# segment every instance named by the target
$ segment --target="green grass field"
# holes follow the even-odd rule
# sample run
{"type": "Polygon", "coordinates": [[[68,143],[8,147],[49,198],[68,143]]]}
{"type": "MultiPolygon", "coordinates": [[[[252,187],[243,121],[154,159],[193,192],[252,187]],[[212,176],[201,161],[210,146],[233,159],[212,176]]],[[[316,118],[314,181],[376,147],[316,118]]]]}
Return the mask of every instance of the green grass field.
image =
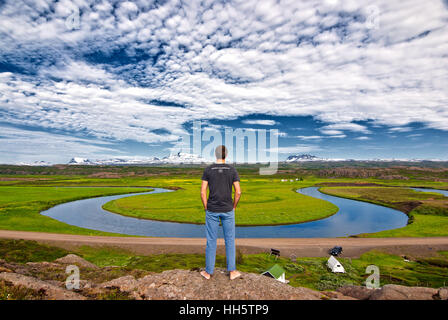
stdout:
{"type": "Polygon", "coordinates": [[[421,237],[448,236],[448,198],[438,193],[424,192],[418,192],[407,188],[393,187],[323,187],[320,191],[331,195],[357,200],[369,202],[407,211],[410,218],[409,224],[405,227],[397,229],[383,231],[375,233],[357,235],[361,237],[421,237]]]}
{"type": "MultiPolygon", "coordinates": [[[[338,258],[346,270],[346,274],[334,274],[328,271],[326,264],[328,258],[311,258],[303,257],[297,258],[295,263],[285,256],[275,260],[266,254],[251,254],[247,255],[239,254],[237,260],[237,267],[240,271],[255,273],[262,273],[275,263],[280,265],[286,270],[286,276],[292,286],[300,286],[320,290],[333,290],[346,284],[363,285],[367,276],[365,272],[367,266],[373,264],[380,268],[381,278],[381,285],[392,283],[411,286],[420,286],[440,287],[446,285],[447,280],[446,275],[448,271],[448,257],[446,252],[441,252],[438,256],[431,258],[416,258],[406,263],[402,257],[377,251],[370,251],[356,259],[338,258]]],[[[116,265],[130,269],[140,269],[155,272],[161,272],[165,270],[202,268],[205,264],[205,256],[201,254],[164,254],[144,256],[110,248],[102,248],[82,247],[78,251],[84,258],[100,266],[116,265]]],[[[225,268],[226,264],[225,256],[217,255],[216,267],[225,268]]]]}
{"type": "MultiPolygon", "coordinates": [[[[236,212],[236,225],[268,225],[297,223],[325,218],[337,212],[337,207],[329,202],[299,194],[295,190],[307,184],[299,182],[291,183],[283,183],[276,179],[271,181],[264,179],[241,179],[243,194],[236,212]]],[[[168,193],[137,196],[115,200],[105,204],[103,208],[110,211],[128,216],[155,220],[197,223],[204,223],[205,215],[200,198],[200,185],[197,179],[176,179],[172,178],[165,181],[170,185],[175,185],[182,188],[172,193],[168,193]]]]}
{"type": "MultiPolygon", "coordinates": [[[[142,191],[128,188],[132,186],[148,187],[160,187],[178,189],[174,192],[125,198],[105,204],[106,209],[125,215],[149,219],[198,223],[204,223],[204,213],[199,195],[201,168],[196,168],[94,167],[69,167],[68,169],[23,167],[14,168],[20,174],[14,174],[10,166],[3,170],[9,173],[0,175],[0,229],[98,235],[113,234],[79,228],[42,216],[39,212],[60,203],[90,197],[142,191]],[[63,175],[64,170],[87,174],[63,175]],[[64,188],[64,186],[88,186],[94,188],[64,188]]],[[[448,182],[434,180],[433,175],[441,175],[439,171],[408,170],[400,169],[397,173],[408,176],[404,179],[354,178],[340,177],[331,177],[325,178],[314,176],[312,169],[308,174],[298,173],[288,168],[273,176],[259,176],[255,169],[239,168],[243,193],[237,212],[237,225],[266,225],[295,223],[325,218],[336,212],[337,208],[328,202],[298,194],[294,190],[315,185],[335,184],[374,183],[385,187],[323,187],[324,192],[338,192],[339,196],[371,202],[404,210],[409,203],[416,202],[420,203],[410,214],[412,223],[405,227],[362,236],[377,237],[412,236],[448,236],[448,219],[445,200],[440,195],[415,192],[400,187],[412,186],[448,189],[448,182]],[[288,183],[279,181],[288,178],[288,183]],[[294,181],[298,177],[301,181],[294,181]]]]}
{"type": "Polygon", "coordinates": [[[18,186],[2,186],[0,189],[0,229],[7,230],[37,231],[44,232],[62,233],[92,235],[118,235],[73,226],[66,224],[40,214],[40,212],[61,203],[82,199],[110,195],[148,191],[151,189],[122,188],[118,187],[98,188],[49,187],[34,186],[30,187],[18,186]]]}

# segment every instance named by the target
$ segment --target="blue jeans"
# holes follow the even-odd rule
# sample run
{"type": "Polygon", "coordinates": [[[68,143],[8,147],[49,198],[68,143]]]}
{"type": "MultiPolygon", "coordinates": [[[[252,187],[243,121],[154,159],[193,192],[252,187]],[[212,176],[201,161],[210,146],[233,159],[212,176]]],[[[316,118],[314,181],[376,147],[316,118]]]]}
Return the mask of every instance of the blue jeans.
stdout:
{"type": "Polygon", "coordinates": [[[206,210],[206,217],[205,221],[207,245],[206,246],[206,272],[209,274],[213,274],[215,264],[217,241],[218,236],[219,220],[222,224],[225,242],[226,252],[227,271],[232,271],[236,270],[235,253],[235,219],[234,210],[223,213],[217,213],[206,210]]]}

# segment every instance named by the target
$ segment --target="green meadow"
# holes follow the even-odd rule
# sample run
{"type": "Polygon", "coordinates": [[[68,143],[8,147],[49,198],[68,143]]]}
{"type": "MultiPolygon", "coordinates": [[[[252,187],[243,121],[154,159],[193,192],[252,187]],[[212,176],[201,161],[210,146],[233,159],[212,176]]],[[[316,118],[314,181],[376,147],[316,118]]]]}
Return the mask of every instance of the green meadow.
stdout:
{"type": "MultiPolygon", "coordinates": [[[[292,183],[284,183],[276,179],[271,181],[263,179],[241,179],[242,198],[236,212],[236,225],[264,225],[289,224],[321,219],[336,213],[338,208],[329,202],[296,193],[296,189],[306,184],[298,182],[292,183]]],[[[103,208],[113,212],[128,216],[146,219],[204,224],[205,215],[199,193],[200,187],[198,179],[178,179],[172,178],[165,181],[170,185],[175,185],[181,188],[174,192],[157,194],[143,195],[114,200],[105,204],[103,208]]]]}
{"type": "MultiPolygon", "coordinates": [[[[148,219],[194,223],[204,223],[204,212],[200,198],[200,179],[203,168],[197,167],[183,168],[63,166],[59,167],[24,167],[0,166],[0,229],[94,235],[117,235],[72,226],[41,215],[39,212],[61,203],[86,198],[145,191],[154,186],[176,190],[168,193],[132,196],[107,203],[103,208],[122,215],[148,219]],[[129,187],[144,187],[147,189],[137,189],[129,187]]],[[[304,169],[300,167],[292,167],[280,168],[278,174],[271,176],[259,176],[256,168],[239,167],[243,194],[236,212],[236,224],[241,225],[268,225],[296,223],[326,218],[339,210],[331,203],[299,194],[294,190],[311,186],[320,186],[323,192],[338,196],[374,203],[395,208],[409,215],[409,224],[404,228],[360,235],[364,237],[411,237],[448,236],[447,198],[437,194],[415,192],[404,187],[408,186],[448,189],[448,183],[438,177],[445,178],[446,172],[440,169],[396,169],[392,177],[378,178],[387,171],[378,168],[379,177],[363,177],[370,168],[332,169],[304,169]],[[370,186],[352,186],[363,183],[370,186]],[[354,177],[337,176],[349,175],[354,177]]]]}
{"type": "Polygon", "coordinates": [[[369,202],[401,210],[407,213],[409,217],[408,225],[402,228],[387,230],[375,233],[357,235],[360,237],[415,237],[448,236],[448,198],[438,193],[426,192],[419,192],[411,189],[398,187],[324,187],[319,190],[326,194],[362,201],[369,202]]]}
{"type": "MultiPolygon", "coordinates": [[[[32,186],[2,186],[0,189],[0,229],[7,230],[16,230],[46,232],[75,234],[92,235],[118,235],[115,234],[86,229],[66,224],[40,214],[40,212],[61,203],[89,198],[128,193],[142,192],[142,189],[130,188],[100,187],[85,188],[81,187],[54,187],[32,186]]],[[[148,191],[151,189],[143,189],[148,191]]]]}

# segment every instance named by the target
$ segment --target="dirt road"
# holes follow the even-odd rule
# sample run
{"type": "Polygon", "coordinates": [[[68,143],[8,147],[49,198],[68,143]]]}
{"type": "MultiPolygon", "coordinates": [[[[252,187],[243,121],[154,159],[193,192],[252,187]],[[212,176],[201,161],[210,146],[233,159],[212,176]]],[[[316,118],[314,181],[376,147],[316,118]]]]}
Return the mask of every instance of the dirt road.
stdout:
{"type": "MultiPolygon", "coordinates": [[[[299,257],[312,257],[327,256],[328,249],[336,245],[343,246],[343,257],[357,257],[364,252],[374,249],[379,249],[390,253],[417,256],[430,256],[441,250],[448,250],[448,237],[432,237],[430,238],[295,238],[237,239],[237,247],[244,253],[256,253],[267,252],[272,248],[279,249],[282,256],[289,256],[293,254],[299,257]]],[[[46,233],[34,232],[0,230],[0,238],[33,240],[69,249],[73,249],[83,245],[116,247],[132,251],[139,254],[176,253],[205,253],[205,238],[161,238],[139,237],[120,237],[92,236],[46,233]]],[[[224,244],[223,239],[218,239],[218,253],[224,254],[224,244]]]]}

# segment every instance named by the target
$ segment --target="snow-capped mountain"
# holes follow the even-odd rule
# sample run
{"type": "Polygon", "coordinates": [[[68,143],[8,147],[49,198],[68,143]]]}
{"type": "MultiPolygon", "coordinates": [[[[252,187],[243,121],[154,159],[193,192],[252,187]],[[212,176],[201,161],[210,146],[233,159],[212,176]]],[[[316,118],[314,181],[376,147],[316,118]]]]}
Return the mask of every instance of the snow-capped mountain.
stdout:
{"type": "Polygon", "coordinates": [[[343,159],[331,158],[320,158],[316,156],[308,154],[301,154],[299,155],[292,155],[288,157],[285,161],[290,163],[301,162],[315,161],[326,162],[387,162],[423,162],[427,161],[434,162],[442,162],[446,160],[438,159],[382,159],[378,158],[368,159],[353,159],[347,158],[343,159]]]}
{"type": "Polygon", "coordinates": [[[178,153],[165,157],[161,159],[156,157],[140,158],[131,158],[127,159],[121,158],[101,159],[93,160],[84,158],[76,157],[72,158],[68,163],[70,165],[135,165],[158,164],[197,164],[209,162],[205,159],[197,155],[179,152],[178,153]]]}
{"type": "Polygon", "coordinates": [[[167,163],[181,164],[182,163],[201,163],[210,162],[198,155],[194,154],[191,154],[179,152],[177,154],[171,155],[169,157],[165,157],[160,161],[167,163]]]}
{"type": "Polygon", "coordinates": [[[48,162],[44,161],[35,161],[30,163],[26,162],[21,162],[17,163],[17,165],[30,166],[51,166],[52,164],[48,162]]]}
{"type": "MultiPolygon", "coordinates": [[[[66,164],[71,165],[156,165],[171,164],[175,165],[188,164],[195,164],[210,163],[211,161],[204,158],[199,155],[179,152],[162,158],[155,157],[137,158],[132,158],[128,157],[120,158],[98,159],[94,160],[80,157],[74,157],[66,164]]],[[[423,162],[427,161],[438,162],[444,162],[447,160],[435,159],[381,159],[377,158],[373,159],[336,159],[322,158],[309,154],[299,154],[295,155],[291,155],[284,161],[287,163],[314,162],[395,162],[423,162]]],[[[16,163],[16,165],[33,166],[50,166],[54,164],[44,161],[36,161],[32,162],[22,162],[16,163]]]]}
{"type": "Polygon", "coordinates": [[[70,165],[84,165],[93,164],[90,160],[86,158],[74,157],[67,163],[70,165]]]}
{"type": "Polygon", "coordinates": [[[324,159],[318,157],[310,154],[301,154],[299,155],[292,155],[288,157],[285,161],[288,162],[294,162],[311,161],[323,161],[324,159]]]}

